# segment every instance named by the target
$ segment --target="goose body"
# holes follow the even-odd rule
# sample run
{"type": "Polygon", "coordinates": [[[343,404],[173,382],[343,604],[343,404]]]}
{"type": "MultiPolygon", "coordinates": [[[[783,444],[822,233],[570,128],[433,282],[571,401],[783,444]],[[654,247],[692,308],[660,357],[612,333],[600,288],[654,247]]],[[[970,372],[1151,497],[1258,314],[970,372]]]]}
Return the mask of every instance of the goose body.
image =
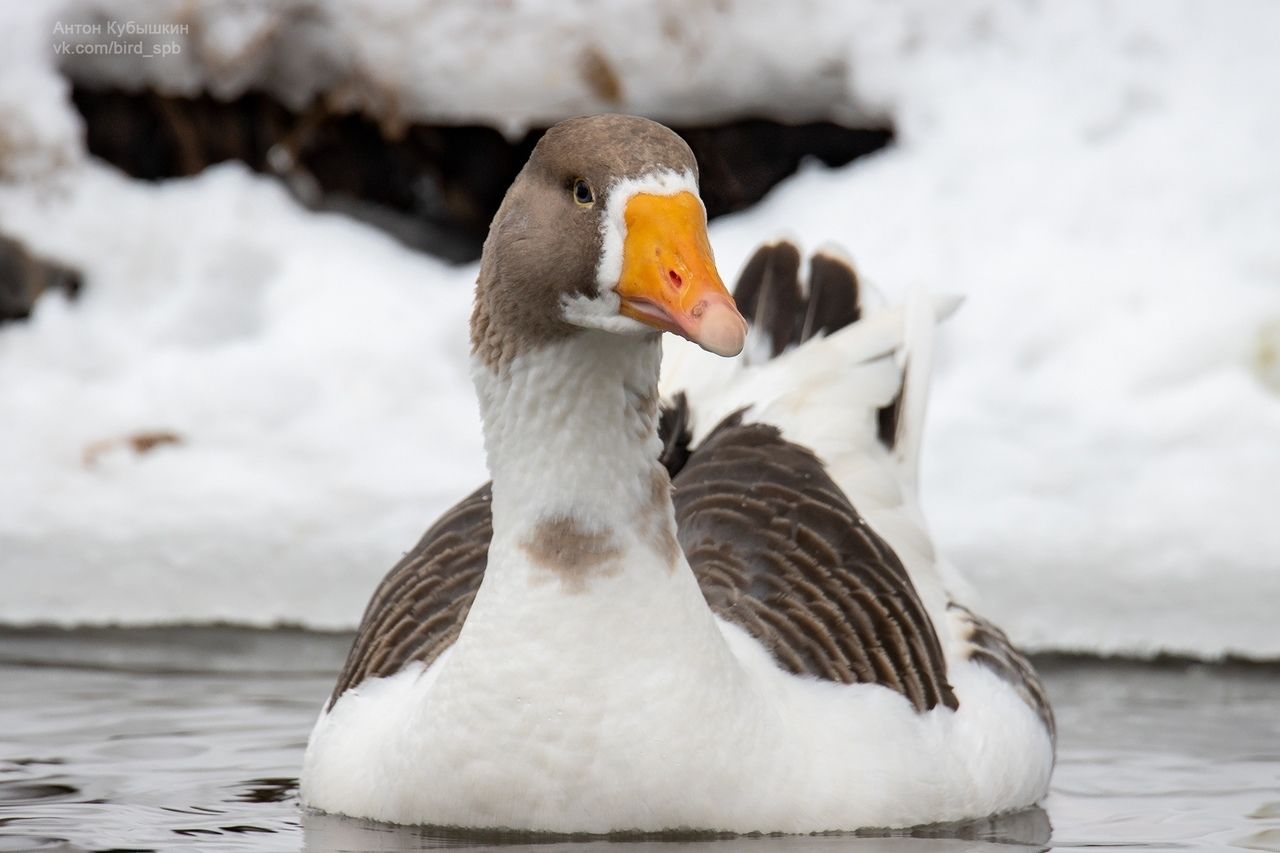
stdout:
{"type": "Polygon", "coordinates": [[[639,831],[806,832],[906,826],[979,817],[1029,806],[1046,793],[1054,752],[1053,718],[1035,673],[1002,633],[960,604],[950,571],[934,552],[914,498],[914,472],[935,304],[866,311],[851,267],[830,252],[811,259],[807,289],[799,286],[800,254],[788,243],[764,247],[744,269],[733,306],[711,263],[692,156],[675,135],[643,119],[614,116],[572,120],[549,130],[496,216],[482,263],[472,327],[475,378],[492,480],[445,515],[387,576],[370,603],[346,666],[310,737],[302,779],[302,799],[313,809],[399,823],[577,833],[639,831]]]}

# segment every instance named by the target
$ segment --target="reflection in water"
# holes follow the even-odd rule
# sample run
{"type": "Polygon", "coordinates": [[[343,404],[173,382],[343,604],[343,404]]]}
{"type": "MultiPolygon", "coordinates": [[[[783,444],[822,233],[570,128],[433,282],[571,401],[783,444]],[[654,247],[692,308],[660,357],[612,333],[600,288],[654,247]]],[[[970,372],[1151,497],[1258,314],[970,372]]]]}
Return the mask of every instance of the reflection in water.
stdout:
{"type": "MultiPolygon", "coordinates": [[[[0,850],[155,849],[359,851],[489,848],[531,838],[476,838],[423,827],[399,827],[300,811],[296,781],[304,740],[346,650],[349,637],[286,632],[167,629],[163,631],[0,632],[0,838],[0,850]]],[[[961,825],[930,827],[885,837],[858,835],[628,841],[622,848],[607,840],[537,839],[536,850],[593,853],[606,846],[624,853],[683,850],[924,853],[1069,847],[1216,850],[1230,847],[1280,851],[1280,670],[1261,667],[1133,664],[1052,660],[1041,662],[1059,717],[1061,740],[1053,793],[1042,809],[961,825]]]]}
{"type": "Polygon", "coordinates": [[[597,853],[606,849],[614,853],[677,853],[681,851],[728,853],[739,849],[751,853],[822,853],[826,851],[847,851],[851,853],[887,853],[1004,850],[1011,844],[1044,849],[1051,833],[1048,815],[1038,807],[1018,813],[979,821],[929,827],[891,833],[834,834],[806,836],[717,837],[712,835],[671,834],[622,836],[608,839],[508,832],[504,833],[467,832],[434,827],[407,827],[310,812],[304,813],[302,821],[307,851],[372,850],[428,850],[465,848],[472,851],[494,850],[509,853],[514,845],[535,846],[537,853],[597,853]]]}
{"type": "Polygon", "coordinates": [[[235,800],[242,802],[263,803],[277,803],[284,802],[295,795],[298,787],[298,779],[290,777],[272,777],[266,778],[251,779],[243,783],[243,790],[235,795],[235,800]]]}
{"type": "Polygon", "coordinates": [[[10,807],[20,804],[29,804],[47,800],[64,800],[79,793],[78,789],[72,786],[64,784],[45,784],[19,781],[21,782],[0,782],[0,802],[10,807]]]}
{"type": "Polygon", "coordinates": [[[21,851],[25,853],[32,851],[50,850],[67,851],[68,847],[63,839],[46,837],[0,834],[0,851],[21,851]]]}

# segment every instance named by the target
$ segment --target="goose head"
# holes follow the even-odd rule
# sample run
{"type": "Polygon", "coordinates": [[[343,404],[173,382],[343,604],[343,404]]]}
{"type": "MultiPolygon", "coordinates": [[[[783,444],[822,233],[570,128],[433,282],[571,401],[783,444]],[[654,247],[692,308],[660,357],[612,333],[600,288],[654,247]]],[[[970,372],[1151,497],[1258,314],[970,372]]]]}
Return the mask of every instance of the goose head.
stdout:
{"type": "Polygon", "coordinates": [[[473,352],[492,370],[523,353],[587,329],[631,337],[673,332],[720,356],[734,356],[742,350],[747,327],[717,271],[707,234],[705,209],[697,191],[697,165],[689,147],[672,131],[653,121],[627,115],[602,115],[571,119],[557,124],[543,136],[508,192],[491,226],[483,251],[472,324],[473,352]]]}

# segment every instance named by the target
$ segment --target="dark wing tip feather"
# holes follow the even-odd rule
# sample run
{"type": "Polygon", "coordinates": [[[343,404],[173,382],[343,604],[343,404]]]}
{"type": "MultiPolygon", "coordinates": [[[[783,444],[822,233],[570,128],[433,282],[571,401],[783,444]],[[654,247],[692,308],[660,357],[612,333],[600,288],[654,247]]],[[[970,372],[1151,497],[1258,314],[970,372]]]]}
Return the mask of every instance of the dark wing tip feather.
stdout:
{"type": "Polygon", "coordinates": [[[881,443],[886,447],[891,450],[897,446],[901,433],[903,411],[905,403],[907,389],[908,365],[904,362],[901,371],[902,383],[897,392],[887,405],[880,407],[877,411],[877,435],[881,443]]]}
{"type": "Polygon", "coordinates": [[[810,258],[809,271],[809,283],[807,303],[799,331],[798,341],[803,342],[818,334],[831,334],[857,321],[861,315],[859,282],[856,272],[849,261],[831,252],[820,250],[810,258]]]}
{"type": "Polygon", "coordinates": [[[834,250],[820,250],[809,258],[807,285],[802,287],[799,274],[802,256],[798,247],[789,241],[781,240],[758,248],[745,265],[734,288],[735,301],[747,322],[768,337],[771,357],[779,355],[792,345],[802,343],[816,336],[834,333],[861,318],[860,288],[857,274],[850,262],[834,250]]]}
{"type": "Polygon", "coordinates": [[[785,240],[759,247],[744,267],[734,288],[734,297],[740,311],[749,325],[762,331],[769,338],[771,355],[777,356],[791,344],[797,324],[795,318],[802,316],[803,300],[799,285],[800,250],[793,244],[785,240]]]}

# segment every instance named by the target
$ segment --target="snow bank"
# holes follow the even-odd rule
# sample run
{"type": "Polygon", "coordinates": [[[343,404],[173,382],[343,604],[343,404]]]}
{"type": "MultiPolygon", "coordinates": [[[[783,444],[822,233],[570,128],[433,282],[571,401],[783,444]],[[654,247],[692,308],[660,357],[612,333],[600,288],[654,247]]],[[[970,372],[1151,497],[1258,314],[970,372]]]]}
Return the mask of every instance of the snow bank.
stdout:
{"type": "Polygon", "coordinates": [[[83,156],[77,138],[80,127],[78,116],[65,102],[71,87],[66,80],[53,72],[53,55],[51,47],[53,20],[52,10],[38,3],[12,3],[0,8],[0,181],[18,181],[47,176],[83,156]]]}
{"type": "Polygon", "coordinates": [[[1031,648],[1136,653],[1280,655],[1280,404],[1275,379],[1280,301],[1280,115],[1280,56],[1273,50],[1280,9],[1241,5],[1227,7],[1055,4],[1037,11],[1003,9],[980,18],[932,16],[909,62],[892,64],[893,38],[858,53],[875,71],[898,124],[899,145],[838,173],[810,170],[782,187],[759,209],[719,228],[716,247],[750,243],[767,223],[786,226],[812,246],[826,239],[849,243],[860,267],[895,295],[916,287],[960,291],[968,300],[943,334],[926,448],[923,495],[937,540],[980,592],[983,609],[1031,648]]]}
{"type": "Polygon", "coordinates": [[[389,238],[337,216],[305,213],[276,185],[231,165],[156,188],[130,182],[103,168],[89,166],[54,199],[10,192],[0,202],[0,220],[47,253],[93,272],[78,303],[45,297],[30,323],[0,330],[0,472],[0,544],[6,579],[0,621],[125,622],[220,620],[264,624],[288,620],[331,629],[356,621],[374,581],[464,487],[485,480],[478,418],[468,376],[466,328],[474,269],[457,270],[406,251],[389,238]],[[173,433],[181,444],[160,444],[142,456],[112,439],[151,432],[173,433]]]}
{"type": "MultiPolygon", "coordinates": [[[[732,274],[756,242],[786,231],[811,248],[829,239],[849,246],[865,275],[894,297],[916,287],[965,293],[968,302],[944,332],[924,468],[926,508],[941,546],[973,581],[985,611],[1033,649],[1280,657],[1280,524],[1280,158],[1279,6],[1257,3],[1090,2],[1019,6],[975,0],[961,5],[840,3],[819,14],[751,18],[750,4],[727,5],[705,37],[714,47],[697,79],[746,91],[779,106],[818,56],[837,50],[847,96],[831,110],[884,110],[898,126],[899,145],[836,172],[808,167],[751,211],[716,222],[711,235],[726,274],[732,274]],[[790,49],[773,53],[766,26],[790,49]]],[[[80,302],[45,297],[31,323],[0,328],[0,622],[292,621],[320,627],[352,626],[377,578],[438,512],[484,476],[465,363],[465,324],[474,266],[456,269],[411,254],[358,224],[300,210],[269,181],[230,166],[157,187],[134,183],[82,160],[66,105],[51,109],[52,57],[23,47],[17,66],[33,83],[29,102],[0,75],[0,126],[42,127],[35,153],[70,149],[44,178],[0,185],[0,227],[90,274],[80,302]],[[170,430],[183,440],[143,454],[108,449],[86,468],[86,445],[144,430],[170,430]]],[[[574,82],[555,81],[524,114],[507,109],[531,92],[489,67],[452,103],[411,54],[435,36],[411,23],[416,5],[398,2],[343,26],[349,54],[379,56],[409,101],[467,104],[521,123],[545,110],[594,108],[574,82]]],[[[517,2],[527,43],[575,45],[565,5],[544,18],[517,2]]],[[[653,33],[634,25],[629,39],[607,38],[609,49],[654,56],[653,33]]],[[[685,101],[657,83],[647,96],[692,111],[709,90],[690,84],[685,101]]],[[[553,75],[546,53],[512,51],[516,67],[553,75]]],[[[620,2],[600,32],[638,13],[620,2]]],[[[644,109],[643,90],[627,83],[628,107],[644,109]]]]}
{"type": "MultiPolygon", "coordinates": [[[[68,55],[64,64],[75,77],[123,88],[151,87],[169,94],[194,94],[206,90],[231,98],[251,88],[270,92],[296,109],[319,97],[338,109],[364,111],[392,128],[406,122],[482,123],[516,133],[575,114],[619,110],[686,125],[760,113],[794,121],[829,117],[850,120],[862,115],[849,81],[847,30],[870,14],[831,0],[703,2],[680,0],[615,0],[602,4],[514,0],[495,8],[464,0],[291,0],[247,6],[218,0],[83,0],[67,7],[66,17],[77,22],[172,22],[188,26],[175,53],[144,58],[126,55],[68,55]],[[824,27],[817,22],[838,15],[840,26],[824,27]]],[[[169,35],[146,36],[147,48],[174,40],[169,35]]],[[[87,34],[82,41],[100,41],[108,36],[87,34]]]]}

